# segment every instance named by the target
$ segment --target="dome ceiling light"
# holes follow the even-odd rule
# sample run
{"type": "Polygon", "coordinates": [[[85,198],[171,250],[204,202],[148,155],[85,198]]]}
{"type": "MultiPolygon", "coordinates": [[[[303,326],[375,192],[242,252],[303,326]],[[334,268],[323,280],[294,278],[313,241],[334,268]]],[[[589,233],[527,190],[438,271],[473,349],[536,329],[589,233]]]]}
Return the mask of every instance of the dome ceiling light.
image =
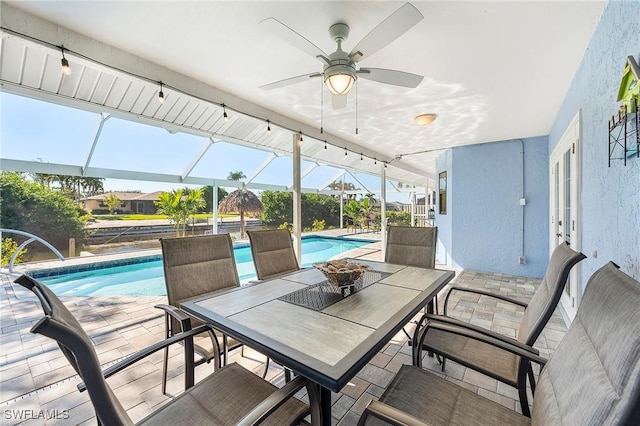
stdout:
{"type": "Polygon", "coordinates": [[[431,124],[437,118],[437,114],[433,113],[428,113],[426,114],[422,114],[415,117],[414,120],[415,123],[421,126],[427,126],[431,124]]]}

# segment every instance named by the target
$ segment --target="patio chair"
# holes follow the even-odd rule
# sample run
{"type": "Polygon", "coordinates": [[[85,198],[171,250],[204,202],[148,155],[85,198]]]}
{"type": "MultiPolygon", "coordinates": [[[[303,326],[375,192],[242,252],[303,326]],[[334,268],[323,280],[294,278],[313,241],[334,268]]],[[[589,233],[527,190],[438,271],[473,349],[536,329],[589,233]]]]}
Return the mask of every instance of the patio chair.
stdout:
{"type": "Polygon", "coordinates": [[[294,252],[291,235],[288,229],[247,231],[250,241],[252,255],[258,279],[262,280],[293,271],[299,270],[300,266],[294,252]]]}
{"type": "Polygon", "coordinates": [[[51,290],[34,279],[23,275],[15,281],[30,290],[38,297],[45,314],[32,328],[31,332],[43,335],[57,341],[62,352],[83,381],[78,387],[82,391],[87,389],[99,423],[103,425],[134,425],[105,379],[144,358],[174,343],[184,341],[185,351],[185,378],[187,390],[182,394],[145,418],[137,424],[160,424],[164,425],[189,424],[225,425],[246,424],[256,424],[260,421],[273,425],[296,424],[310,412],[309,406],[292,396],[305,385],[310,393],[313,410],[312,421],[319,409],[316,403],[317,389],[301,376],[279,389],[239,365],[234,363],[217,370],[194,386],[193,337],[207,328],[203,326],[177,334],[132,355],[102,371],[97,354],[90,338],[72,314],[51,290]]]}
{"type": "MultiPolygon", "coordinates": [[[[180,309],[180,304],[195,298],[231,288],[240,286],[231,239],[227,234],[178,238],[161,238],[164,272],[168,303],[155,306],[165,312],[165,329],[167,338],[177,333],[191,329],[201,325],[201,321],[190,316],[180,309]]],[[[199,358],[196,365],[215,360],[217,368],[227,363],[228,351],[243,346],[236,341],[210,329],[195,338],[195,351],[199,358]]],[[[168,358],[168,346],[164,351],[162,382],[162,392],[166,393],[168,358]]]]}
{"type": "Polygon", "coordinates": [[[388,226],[387,231],[387,239],[385,257],[385,262],[430,269],[435,268],[435,263],[437,236],[437,227],[388,226]]]}
{"type": "MultiPolygon", "coordinates": [[[[387,238],[385,256],[385,262],[409,266],[432,269],[435,268],[435,263],[437,236],[437,227],[388,226],[387,231],[387,238]]],[[[412,345],[412,337],[403,327],[403,331],[409,339],[409,344],[412,345]]],[[[432,304],[437,313],[437,294],[432,304]]],[[[432,311],[429,307],[427,312],[432,311]]]]}
{"type": "Polygon", "coordinates": [[[495,346],[452,332],[433,326],[441,323],[460,328],[464,328],[514,345],[520,344],[537,353],[533,346],[557,306],[572,267],[586,257],[583,254],[572,250],[567,243],[562,243],[553,251],[544,277],[537,291],[528,303],[499,294],[478,289],[455,286],[450,289],[445,299],[444,315],[426,315],[420,320],[414,336],[413,349],[414,365],[421,366],[422,359],[419,347],[443,357],[441,362],[443,372],[448,358],[518,389],[522,412],[529,416],[526,381],[528,376],[533,393],[535,390],[535,382],[532,367],[529,360],[495,346]],[[510,338],[495,332],[447,316],[447,306],[451,292],[466,292],[486,296],[524,308],[524,312],[518,332],[517,339],[510,338]],[[423,344],[419,346],[415,340],[422,334],[423,344]]]}
{"type": "Polygon", "coordinates": [[[640,283],[619,270],[611,261],[591,276],[576,316],[567,333],[547,363],[526,345],[508,343],[468,329],[457,328],[445,323],[438,323],[439,328],[481,339],[543,366],[534,398],[531,419],[417,366],[403,365],[378,401],[372,401],[365,410],[358,424],[449,425],[453,424],[566,425],[640,425],[640,283]]]}
{"type": "MultiPolygon", "coordinates": [[[[258,280],[263,280],[300,269],[293,247],[291,234],[288,229],[277,229],[275,230],[263,230],[247,231],[250,241],[252,256],[258,280]]],[[[283,367],[285,376],[286,383],[291,379],[292,373],[289,369],[283,367]]],[[[264,378],[268,370],[270,361],[268,357],[265,366],[264,378]]]]}

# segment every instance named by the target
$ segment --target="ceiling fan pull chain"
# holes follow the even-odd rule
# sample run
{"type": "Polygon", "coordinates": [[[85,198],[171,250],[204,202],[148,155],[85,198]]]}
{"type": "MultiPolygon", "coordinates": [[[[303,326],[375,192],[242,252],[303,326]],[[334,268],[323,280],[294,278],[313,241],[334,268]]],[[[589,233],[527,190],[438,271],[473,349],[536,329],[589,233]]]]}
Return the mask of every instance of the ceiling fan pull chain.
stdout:
{"type": "MultiPolygon", "coordinates": [[[[321,122],[320,133],[323,134],[323,123],[324,103],[324,82],[322,78],[320,79],[321,95],[321,122]]],[[[326,150],[326,146],[325,144],[325,148],[326,150]]]]}
{"type": "Polygon", "coordinates": [[[356,78],[355,87],[355,134],[358,135],[358,81],[356,78]]]}

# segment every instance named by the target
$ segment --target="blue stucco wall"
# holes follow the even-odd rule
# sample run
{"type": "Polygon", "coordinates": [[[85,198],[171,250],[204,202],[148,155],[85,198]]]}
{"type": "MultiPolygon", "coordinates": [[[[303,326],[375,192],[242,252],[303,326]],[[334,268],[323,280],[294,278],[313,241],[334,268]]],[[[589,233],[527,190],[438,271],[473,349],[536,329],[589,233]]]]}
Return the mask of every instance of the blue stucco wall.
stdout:
{"type": "Polygon", "coordinates": [[[548,262],[548,170],[548,137],[539,137],[520,140],[498,142],[454,148],[442,155],[438,162],[438,172],[448,167],[450,209],[446,219],[441,215],[436,216],[442,248],[448,253],[447,265],[457,268],[538,277],[543,276],[548,262]],[[526,264],[519,264],[520,253],[525,255],[526,264]],[[518,203],[523,195],[526,200],[524,208],[518,203]],[[523,146],[524,150],[524,177],[523,172],[523,146]],[[524,222],[524,236],[522,231],[524,222]]]}
{"type": "Polygon", "coordinates": [[[609,2],[605,9],[579,68],[568,91],[549,136],[549,152],[552,152],[576,112],[581,109],[582,125],[581,131],[582,181],[580,214],[581,250],[589,257],[581,262],[581,285],[584,290],[587,281],[594,271],[610,260],[616,262],[624,271],[640,280],[640,158],[629,159],[626,168],[621,161],[614,161],[609,169],[607,156],[608,136],[607,122],[619,107],[616,99],[623,68],[629,55],[640,61],[640,1],[615,1],[609,2]],[[597,250],[597,259],[591,255],[597,250]]]}

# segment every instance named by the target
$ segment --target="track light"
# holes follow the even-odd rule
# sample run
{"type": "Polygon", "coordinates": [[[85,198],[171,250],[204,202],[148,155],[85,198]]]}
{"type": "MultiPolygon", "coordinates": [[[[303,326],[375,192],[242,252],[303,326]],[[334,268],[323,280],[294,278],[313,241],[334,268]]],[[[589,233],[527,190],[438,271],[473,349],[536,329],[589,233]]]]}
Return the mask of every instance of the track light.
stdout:
{"type": "Polygon", "coordinates": [[[70,75],[71,73],[71,69],[68,61],[65,57],[64,54],[64,50],[65,50],[63,46],[61,46],[62,57],[61,62],[62,70],[65,75],[70,75]]]}
{"type": "Polygon", "coordinates": [[[271,121],[267,120],[267,133],[270,134],[271,134],[270,122],[271,121]]]}
{"type": "Polygon", "coordinates": [[[303,133],[301,132],[299,132],[299,142],[303,142],[303,133]]]}
{"type": "Polygon", "coordinates": [[[158,100],[160,103],[164,103],[165,99],[163,91],[163,83],[161,82],[159,82],[160,88],[158,95],[158,100]]]}
{"type": "Polygon", "coordinates": [[[223,110],[223,117],[225,122],[229,121],[228,120],[228,115],[226,111],[226,107],[224,103],[222,104],[223,110]]]}
{"type": "Polygon", "coordinates": [[[344,155],[347,156],[347,148],[345,147],[344,155]]]}
{"type": "Polygon", "coordinates": [[[327,147],[327,142],[325,139],[324,144],[324,148],[326,151],[327,147]]]}
{"type": "Polygon", "coordinates": [[[363,155],[361,152],[360,156],[360,160],[363,161],[363,155]]]}
{"type": "Polygon", "coordinates": [[[377,165],[377,160],[378,159],[374,158],[374,165],[377,165]]]}
{"type": "Polygon", "coordinates": [[[384,162],[384,168],[387,169],[387,167],[388,163],[386,162],[384,162]]]}

